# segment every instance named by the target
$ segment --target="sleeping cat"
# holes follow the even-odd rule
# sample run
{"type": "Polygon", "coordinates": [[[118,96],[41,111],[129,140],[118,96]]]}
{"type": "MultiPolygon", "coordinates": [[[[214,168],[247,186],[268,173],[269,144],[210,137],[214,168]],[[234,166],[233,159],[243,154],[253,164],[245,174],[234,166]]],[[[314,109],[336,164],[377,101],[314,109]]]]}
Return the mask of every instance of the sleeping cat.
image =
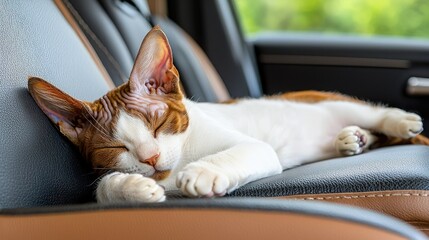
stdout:
{"type": "Polygon", "coordinates": [[[249,182],[280,173],[285,169],[306,163],[340,156],[360,154],[379,140],[374,132],[398,139],[416,139],[422,143],[428,144],[427,139],[418,135],[422,130],[422,120],[418,115],[394,108],[376,106],[339,94],[316,92],[301,92],[260,99],[246,99],[234,101],[228,104],[197,103],[184,98],[179,83],[179,74],[173,63],[172,53],[167,39],[160,28],[156,27],[147,34],[142,44],[128,82],[118,87],[92,103],[77,100],[43,80],[34,77],[29,79],[29,91],[42,110],[67,138],[78,147],[84,157],[90,161],[94,169],[104,174],[98,184],[96,195],[98,202],[138,201],[143,202],[159,202],[165,200],[164,190],[180,189],[183,194],[192,197],[205,197],[222,196],[249,182]]]}

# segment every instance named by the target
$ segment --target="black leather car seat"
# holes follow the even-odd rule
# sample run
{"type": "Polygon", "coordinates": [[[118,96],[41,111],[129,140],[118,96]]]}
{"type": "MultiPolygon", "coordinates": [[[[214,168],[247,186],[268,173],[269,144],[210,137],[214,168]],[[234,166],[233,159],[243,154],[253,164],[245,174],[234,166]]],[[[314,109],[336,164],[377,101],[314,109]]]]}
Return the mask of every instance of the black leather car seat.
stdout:
{"type": "MultiPolygon", "coordinates": [[[[429,222],[429,217],[422,213],[429,209],[429,202],[427,196],[429,188],[429,166],[426,160],[429,156],[429,148],[420,146],[406,146],[381,149],[365,155],[348,158],[325,161],[289,170],[280,175],[252,183],[230,194],[231,197],[235,196],[246,197],[282,197],[312,200],[334,201],[342,203],[367,207],[390,214],[411,222],[429,222]]],[[[100,19],[96,21],[107,21],[115,26],[132,56],[136,55],[142,37],[149,27],[157,24],[161,26],[168,36],[172,45],[175,61],[178,65],[182,75],[189,73],[183,80],[184,84],[195,100],[208,101],[218,101],[220,97],[214,97],[218,91],[209,91],[216,85],[212,82],[221,82],[217,76],[210,81],[207,72],[214,72],[202,67],[199,55],[204,55],[201,51],[178,26],[165,17],[152,16],[145,0],[121,1],[99,0],[92,3],[102,6],[110,20],[100,19]],[[122,10],[128,6],[128,11],[122,10]],[[136,29],[141,29],[139,33],[136,29]]],[[[90,28],[99,28],[92,21],[93,15],[88,15],[88,0],[69,0],[83,19],[89,19],[86,23],[90,28]]],[[[173,196],[180,196],[180,193],[169,193],[173,196]]],[[[211,65],[208,69],[213,69],[211,65]]]]}

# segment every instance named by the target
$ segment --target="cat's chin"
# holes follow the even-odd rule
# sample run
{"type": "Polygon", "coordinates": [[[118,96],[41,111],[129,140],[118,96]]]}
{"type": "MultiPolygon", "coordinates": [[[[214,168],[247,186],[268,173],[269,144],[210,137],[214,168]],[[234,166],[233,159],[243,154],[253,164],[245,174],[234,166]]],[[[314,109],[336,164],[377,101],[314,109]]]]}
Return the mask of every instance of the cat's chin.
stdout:
{"type": "Polygon", "coordinates": [[[167,178],[170,175],[171,171],[172,170],[168,170],[160,171],[156,170],[154,174],[151,176],[149,177],[157,181],[163,180],[167,178]]]}
{"type": "Polygon", "coordinates": [[[145,169],[138,166],[134,166],[132,167],[126,168],[122,170],[122,172],[127,173],[134,173],[143,175],[145,177],[151,178],[157,181],[160,181],[165,179],[170,175],[171,171],[171,169],[159,169],[151,167],[149,168],[151,169],[145,169]]]}
{"type": "Polygon", "coordinates": [[[151,167],[152,168],[143,168],[139,166],[132,166],[134,167],[122,168],[118,168],[121,169],[120,172],[128,173],[132,174],[134,173],[143,175],[145,177],[150,177],[157,172],[156,170],[151,167]]]}

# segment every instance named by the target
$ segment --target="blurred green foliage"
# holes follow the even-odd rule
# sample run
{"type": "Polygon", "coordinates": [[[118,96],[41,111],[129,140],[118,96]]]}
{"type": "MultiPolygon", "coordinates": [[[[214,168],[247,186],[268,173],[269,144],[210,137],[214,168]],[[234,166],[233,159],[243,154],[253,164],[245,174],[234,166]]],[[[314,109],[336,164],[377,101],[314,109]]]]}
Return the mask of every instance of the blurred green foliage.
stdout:
{"type": "Polygon", "coordinates": [[[429,37],[429,0],[234,0],[238,11],[238,15],[245,32],[248,35],[263,31],[297,31],[367,35],[407,36],[408,37],[429,37]]]}

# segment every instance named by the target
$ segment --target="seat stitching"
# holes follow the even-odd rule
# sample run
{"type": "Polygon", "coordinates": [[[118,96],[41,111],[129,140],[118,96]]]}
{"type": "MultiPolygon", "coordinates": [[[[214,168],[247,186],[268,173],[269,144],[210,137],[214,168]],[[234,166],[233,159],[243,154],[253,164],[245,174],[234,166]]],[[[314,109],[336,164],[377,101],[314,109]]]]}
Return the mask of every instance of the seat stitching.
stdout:
{"type": "Polygon", "coordinates": [[[342,199],[349,199],[368,198],[373,198],[392,197],[429,197],[429,194],[417,193],[394,193],[390,194],[376,194],[360,195],[342,196],[338,196],[318,197],[297,197],[292,199],[301,200],[323,200],[342,199]]]}

